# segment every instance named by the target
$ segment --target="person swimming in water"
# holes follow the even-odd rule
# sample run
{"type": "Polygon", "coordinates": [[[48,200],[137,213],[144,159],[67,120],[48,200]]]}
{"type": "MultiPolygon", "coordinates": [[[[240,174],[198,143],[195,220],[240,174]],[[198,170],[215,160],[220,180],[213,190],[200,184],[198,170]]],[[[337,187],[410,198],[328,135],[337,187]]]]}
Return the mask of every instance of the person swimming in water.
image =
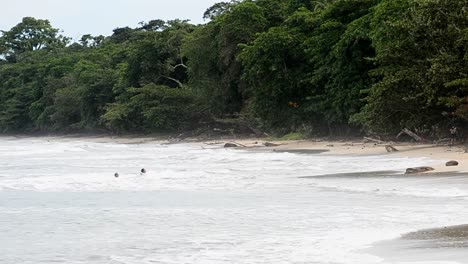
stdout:
{"type": "Polygon", "coordinates": [[[119,177],[119,173],[116,172],[114,175],[115,178],[118,178],[119,177]]]}
{"type": "Polygon", "coordinates": [[[145,174],[146,172],[145,168],[142,168],[140,172],[141,172],[141,175],[145,174]]]}

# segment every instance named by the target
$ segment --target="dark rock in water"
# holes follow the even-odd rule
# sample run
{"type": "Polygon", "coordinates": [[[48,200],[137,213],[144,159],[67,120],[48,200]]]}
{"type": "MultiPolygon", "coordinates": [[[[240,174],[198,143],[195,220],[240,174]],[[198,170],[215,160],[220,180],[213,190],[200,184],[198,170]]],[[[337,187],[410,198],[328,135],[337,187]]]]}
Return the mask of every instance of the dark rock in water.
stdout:
{"type": "Polygon", "coordinates": [[[233,143],[226,143],[224,146],[224,148],[231,148],[238,147],[238,145],[233,143]]]}
{"type": "Polygon", "coordinates": [[[275,147],[280,145],[276,144],[270,142],[266,142],[265,141],[264,146],[269,147],[275,147]]]}
{"type": "Polygon", "coordinates": [[[453,161],[448,161],[446,164],[446,166],[458,166],[459,165],[458,161],[452,160],[453,161]]]}
{"type": "Polygon", "coordinates": [[[421,173],[429,171],[433,171],[434,169],[435,168],[424,166],[423,167],[419,167],[409,168],[406,169],[406,174],[421,173]]]}

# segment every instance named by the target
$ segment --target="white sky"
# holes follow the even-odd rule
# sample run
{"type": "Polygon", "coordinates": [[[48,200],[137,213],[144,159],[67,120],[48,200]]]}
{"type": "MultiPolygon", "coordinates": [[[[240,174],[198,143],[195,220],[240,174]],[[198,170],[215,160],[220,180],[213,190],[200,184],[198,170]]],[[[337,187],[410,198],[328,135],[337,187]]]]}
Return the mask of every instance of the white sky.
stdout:
{"type": "Polygon", "coordinates": [[[180,19],[189,19],[193,23],[203,23],[203,14],[206,9],[215,3],[224,0],[0,0],[1,13],[0,18],[0,30],[8,30],[20,22],[23,17],[28,16],[43,19],[48,19],[51,23],[53,27],[63,30],[63,34],[76,40],[85,34],[99,35],[101,34],[107,36],[112,34],[112,30],[118,27],[137,27],[140,21],[148,21],[154,19],[160,19],[167,20],[179,18],[180,19]]]}

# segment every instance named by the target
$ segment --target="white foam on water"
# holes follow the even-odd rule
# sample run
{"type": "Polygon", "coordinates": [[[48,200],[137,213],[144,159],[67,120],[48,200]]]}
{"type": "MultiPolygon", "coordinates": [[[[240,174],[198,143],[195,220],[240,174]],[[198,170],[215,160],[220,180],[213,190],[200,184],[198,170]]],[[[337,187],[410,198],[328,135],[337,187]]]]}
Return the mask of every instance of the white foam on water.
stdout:
{"type": "Polygon", "coordinates": [[[0,246],[4,252],[0,258],[0,263],[49,263],[53,261],[68,263],[362,263],[386,263],[385,260],[361,251],[377,241],[395,238],[404,233],[420,229],[448,225],[464,224],[468,214],[465,209],[468,183],[464,176],[444,177],[404,177],[396,175],[408,167],[423,165],[433,161],[423,158],[376,156],[358,156],[308,155],[215,148],[197,144],[164,145],[155,143],[133,144],[99,143],[86,139],[52,140],[38,138],[17,140],[0,138],[0,246]],[[384,176],[370,173],[331,176],[338,173],[371,172],[374,171],[397,171],[384,176]],[[148,171],[144,176],[138,173],[143,166],[148,171]],[[114,179],[115,171],[121,175],[114,179]]]}
{"type": "Polygon", "coordinates": [[[43,191],[98,191],[180,189],[227,189],[244,188],[252,185],[269,186],[289,184],[291,178],[327,174],[362,171],[387,170],[400,170],[406,166],[424,163],[424,159],[373,157],[346,157],[299,155],[284,153],[243,152],[219,148],[215,149],[205,149],[199,144],[173,145],[169,146],[157,144],[132,145],[103,143],[82,140],[70,141],[53,141],[27,140],[25,141],[7,141],[2,147],[0,166],[0,189],[32,190],[43,191]],[[142,166],[149,172],[145,175],[138,175],[142,166]],[[120,176],[117,180],[113,176],[116,171],[120,176]]]}

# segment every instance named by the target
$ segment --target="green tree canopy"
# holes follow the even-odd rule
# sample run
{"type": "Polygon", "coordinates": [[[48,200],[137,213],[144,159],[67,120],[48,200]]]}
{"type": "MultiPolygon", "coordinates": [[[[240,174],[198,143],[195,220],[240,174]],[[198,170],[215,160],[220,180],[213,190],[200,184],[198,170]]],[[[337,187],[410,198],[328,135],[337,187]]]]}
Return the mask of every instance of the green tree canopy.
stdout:
{"type": "Polygon", "coordinates": [[[4,56],[9,61],[15,61],[19,55],[29,51],[33,51],[43,49],[51,49],[59,47],[63,47],[68,43],[68,39],[58,34],[59,30],[52,27],[48,20],[37,19],[30,17],[24,17],[21,22],[8,31],[1,31],[2,33],[0,40],[0,55],[4,56]]]}

